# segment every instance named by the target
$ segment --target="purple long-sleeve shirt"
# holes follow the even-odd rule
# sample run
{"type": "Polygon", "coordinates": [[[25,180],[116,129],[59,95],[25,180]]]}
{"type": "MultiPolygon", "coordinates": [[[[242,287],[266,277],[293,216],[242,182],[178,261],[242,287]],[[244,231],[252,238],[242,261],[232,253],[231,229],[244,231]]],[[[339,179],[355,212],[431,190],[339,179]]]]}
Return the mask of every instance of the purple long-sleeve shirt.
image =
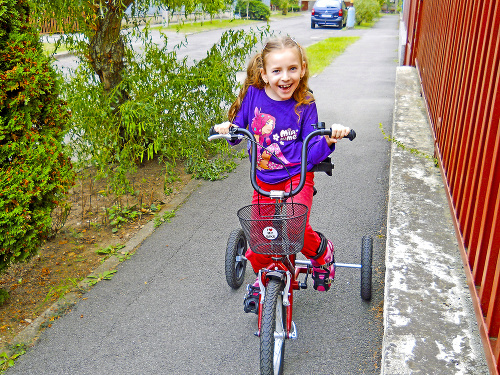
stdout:
{"type": "MultiPolygon", "coordinates": [[[[248,128],[255,136],[258,142],[257,169],[257,178],[266,183],[273,184],[286,180],[291,176],[300,173],[301,148],[303,141],[309,133],[315,130],[312,125],[319,121],[315,102],[300,106],[298,110],[300,118],[295,111],[296,101],[292,98],[285,101],[276,101],[268,97],[265,90],[250,86],[243,100],[242,104],[236,117],[232,123],[243,128],[248,128]]],[[[329,146],[323,136],[316,136],[310,142],[308,148],[308,170],[328,157],[334,149],[334,145],[329,146]]]]}

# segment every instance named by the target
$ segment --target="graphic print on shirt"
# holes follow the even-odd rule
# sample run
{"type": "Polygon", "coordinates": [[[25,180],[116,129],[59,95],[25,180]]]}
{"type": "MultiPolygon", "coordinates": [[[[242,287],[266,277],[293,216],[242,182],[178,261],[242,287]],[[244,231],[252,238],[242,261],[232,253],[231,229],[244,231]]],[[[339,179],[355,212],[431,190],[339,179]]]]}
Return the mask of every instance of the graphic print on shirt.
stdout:
{"type": "MultiPolygon", "coordinates": [[[[280,143],[283,144],[280,134],[273,134],[276,124],[276,119],[271,115],[260,112],[259,108],[256,107],[254,111],[255,116],[252,121],[251,127],[256,139],[258,143],[257,152],[257,163],[259,169],[268,169],[272,170],[277,169],[282,169],[283,165],[280,163],[275,163],[270,160],[271,156],[273,155],[284,163],[285,165],[290,163],[288,161],[284,156],[279,146],[280,143]]],[[[282,131],[285,140],[292,140],[289,138],[296,138],[296,133],[290,129],[286,131],[282,131]],[[294,134],[290,134],[292,131],[294,134]]]]}

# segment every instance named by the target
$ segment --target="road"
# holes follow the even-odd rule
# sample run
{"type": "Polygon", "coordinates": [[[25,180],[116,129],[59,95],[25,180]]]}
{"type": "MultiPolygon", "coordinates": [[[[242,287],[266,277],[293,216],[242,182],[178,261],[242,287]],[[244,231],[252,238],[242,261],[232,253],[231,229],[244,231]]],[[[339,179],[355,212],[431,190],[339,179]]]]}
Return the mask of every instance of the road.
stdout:
{"type": "MultiPolygon", "coordinates": [[[[235,210],[249,203],[251,190],[248,178],[248,162],[244,161],[227,179],[215,182],[204,182],[179,209],[174,219],[158,228],[139,248],[134,256],[121,265],[112,280],[99,283],[69,313],[53,323],[52,327],[44,332],[36,345],[25,354],[7,374],[229,374],[258,374],[258,338],[254,337],[257,321],[256,315],[243,313],[243,288],[235,292],[226,285],[224,273],[224,249],[230,231],[239,226],[235,210]]],[[[386,15],[371,30],[345,31],[330,29],[310,29],[308,16],[273,22],[272,27],[292,34],[305,46],[328,36],[357,34],[362,37],[323,72],[309,81],[319,108],[320,120],[330,123],[337,122],[353,127],[359,135],[355,141],[341,140],[334,154],[335,170],[332,178],[320,173],[316,178],[317,193],[311,216],[311,226],[333,240],[336,247],[336,261],[346,263],[360,263],[361,236],[369,234],[374,237],[374,258],[373,297],[370,303],[362,301],[359,294],[359,270],[339,269],[332,289],[324,294],[310,288],[297,293],[294,302],[294,319],[298,329],[298,340],[286,341],[285,374],[379,374],[381,354],[386,212],[388,189],[390,145],[381,134],[379,124],[390,135],[394,102],[394,88],[398,41],[398,16],[386,15]]],[[[189,40],[191,58],[204,49],[219,32],[192,35],[189,40]]],[[[252,282],[253,274],[247,269],[246,282],[252,282]]]]}

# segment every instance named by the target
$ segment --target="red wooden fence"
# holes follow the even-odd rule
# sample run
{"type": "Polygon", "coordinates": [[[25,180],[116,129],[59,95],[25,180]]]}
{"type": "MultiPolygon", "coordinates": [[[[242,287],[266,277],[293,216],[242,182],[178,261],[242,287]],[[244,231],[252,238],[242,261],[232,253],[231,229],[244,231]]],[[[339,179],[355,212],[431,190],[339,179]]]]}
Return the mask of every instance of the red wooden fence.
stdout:
{"type": "Polygon", "coordinates": [[[404,64],[417,67],[432,129],[434,133],[436,154],[440,160],[462,254],[491,374],[500,371],[500,235],[500,133],[499,129],[500,109],[500,0],[486,0],[481,2],[448,0],[433,1],[405,0],[403,14],[407,35],[404,64]]]}

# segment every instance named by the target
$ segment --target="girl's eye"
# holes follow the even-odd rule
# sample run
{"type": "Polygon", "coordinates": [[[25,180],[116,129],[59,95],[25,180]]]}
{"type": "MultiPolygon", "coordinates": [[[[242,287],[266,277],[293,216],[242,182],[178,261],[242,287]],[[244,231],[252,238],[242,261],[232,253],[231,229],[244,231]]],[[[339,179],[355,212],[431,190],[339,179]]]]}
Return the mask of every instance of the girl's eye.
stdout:
{"type": "Polygon", "coordinates": [[[277,70],[273,70],[274,75],[275,74],[279,73],[279,70],[275,69],[277,70]]]}

